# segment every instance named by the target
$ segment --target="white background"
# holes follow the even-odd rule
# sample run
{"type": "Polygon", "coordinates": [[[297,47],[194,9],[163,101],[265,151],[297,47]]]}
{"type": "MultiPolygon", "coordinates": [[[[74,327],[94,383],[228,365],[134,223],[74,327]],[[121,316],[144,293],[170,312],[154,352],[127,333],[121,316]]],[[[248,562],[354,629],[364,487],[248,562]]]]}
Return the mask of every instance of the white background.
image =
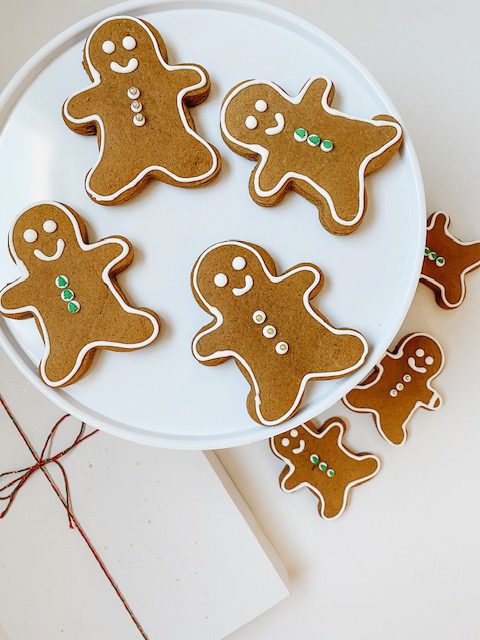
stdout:
{"type": "MultiPolygon", "coordinates": [[[[480,483],[480,424],[477,407],[480,360],[478,301],[480,297],[480,272],[469,277],[467,301],[455,312],[436,308],[431,291],[421,286],[402,332],[429,331],[443,343],[447,356],[447,367],[435,385],[445,397],[445,406],[437,413],[422,412],[411,422],[411,436],[404,448],[396,449],[383,443],[367,416],[358,416],[337,405],[329,413],[349,417],[351,446],[380,454],[384,467],[376,479],[354,491],[350,507],[338,522],[324,522],[317,516],[315,500],[306,492],[289,495],[280,493],[275,480],[282,466],[269,452],[265,442],[221,453],[221,458],[290,571],[292,595],[279,606],[232,636],[236,640],[286,640],[311,637],[368,640],[475,638],[480,636],[478,597],[480,590],[480,524],[478,490],[480,483]]],[[[423,172],[429,211],[441,208],[453,215],[453,233],[466,240],[480,238],[479,119],[480,5],[475,0],[433,1],[338,0],[334,3],[284,0],[275,3],[317,24],[351,50],[367,66],[394,101],[414,141],[423,172]]],[[[85,0],[81,3],[62,0],[0,0],[0,85],[4,85],[17,68],[49,38],[78,19],[112,3],[107,0],[85,0]]]]}

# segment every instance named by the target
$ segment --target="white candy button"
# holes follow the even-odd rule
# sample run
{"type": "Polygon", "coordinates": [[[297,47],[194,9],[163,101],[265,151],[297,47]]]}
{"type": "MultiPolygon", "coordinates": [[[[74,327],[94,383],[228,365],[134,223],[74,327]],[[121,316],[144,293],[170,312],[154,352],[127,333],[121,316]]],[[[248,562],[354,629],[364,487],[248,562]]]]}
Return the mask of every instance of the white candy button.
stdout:
{"type": "Polygon", "coordinates": [[[404,385],[402,383],[398,383],[396,384],[396,388],[398,391],[402,391],[404,389],[404,385]]]}
{"type": "Polygon", "coordinates": [[[403,381],[406,383],[412,382],[411,381],[411,375],[407,374],[406,373],[403,377],[403,381]]]}
{"type": "Polygon", "coordinates": [[[133,121],[133,122],[136,126],[140,127],[144,125],[145,123],[145,118],[142,113],[138,113],[134,116],[133,121]]]}
{"type": "Polygon", "coordinates": [[[396,389],[392,389],[390,392],[390,396],[392,397],[396,397],[398,394],[398,393],[396,389]]]}
{"type": "Polygon", "coordinates": [[[140,90],[136,87],[130,87],[127,93],[128,97],[134,100],[138,99],[138,98],[140,95],[140,90]]]}
{"type": "Polygon", "coordinates": [[[277,354],[282,355],[288,352],[289,348],[288,343],[284,342],[278,342],[275,346],[275,350],[277,354]]]}
{"type": "Polygon", "coordinates": [[[263,335],[267,338],[272,338],[276,336],[277,331],[275,327],[271,325],[268,325],[263,328],[263,335]]]}
{"type": "Polygon", "coordinates": [[[139,113],[143,108],[143,107],[142,103],[137,100],[134,100],[131,104],[131,110],[135,113],[139,113]]]}
{"type": "Polygon", "coordinates": [[[265,312],[261,310],[256,310],[258,311],[255,311],[252,317],[254,322],[257,324],[262,324],[266,321],[266,316],[265,312]]]}

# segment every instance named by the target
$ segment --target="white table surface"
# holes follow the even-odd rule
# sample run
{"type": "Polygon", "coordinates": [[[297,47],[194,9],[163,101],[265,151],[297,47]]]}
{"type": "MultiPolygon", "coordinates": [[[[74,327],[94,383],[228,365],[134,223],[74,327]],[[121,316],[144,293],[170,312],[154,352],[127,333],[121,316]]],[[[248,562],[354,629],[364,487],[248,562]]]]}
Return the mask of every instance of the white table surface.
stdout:
{"type": "MultiPolygon", "coordinates": [[[[480,295],[480,272],[469,278],[467,301],[456,311],[446,312],[436,307],[431,291],[421,286],[402,331],[429,331],[443,343],[447,356],[447,367],[435,384],[445,397],[445,406],[437,413],[418,413],[411,425],[411,435],[404,448],[392,448],[381,440],[368,417],[355,415],[339,405],[327,413],[349,417],[351,446],[380,454],[384,469],[372,482],[355,490],[349,510],[336,522],[324,522],[317,516],[315,500],[307,492],[285,495],[277,488],[277,476],[282,466],[264,442],[220,453],[221,458],[290,571],[292,595],[273,610],[234,634],[231,640],[285,640],[320,636],[335,640],[374,640],[479,638],[478,595],[480,591],[480,512],[477,489],[480,485],[480,427],[476,402],[480,369],[478,302],[480,295]]],[[[453,232],[465,240],[480,238],[479,121],[478,117],[480,46],[478,31],[480,8],[477,0],[408,0],[402,3],[382,0],[338,0],[334,3],[305,0],[275,0],[277,4],[312,21],[349,48],[368,67],[395,102],[414,141],[423,172],[429,210],[446,209],[454,219],[453,232]]],[[[78,19],[112,3],[108,0],[0,0],[0,87],[50,37],[78,19]]]]}

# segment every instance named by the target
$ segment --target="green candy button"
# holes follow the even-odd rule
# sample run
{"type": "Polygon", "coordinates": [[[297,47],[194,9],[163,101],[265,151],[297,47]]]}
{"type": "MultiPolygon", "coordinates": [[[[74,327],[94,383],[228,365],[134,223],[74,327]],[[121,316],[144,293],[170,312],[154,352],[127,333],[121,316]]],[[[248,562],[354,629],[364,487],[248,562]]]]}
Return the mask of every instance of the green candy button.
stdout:
{"type": "Polygon", "coordinates": [[[308,144],[312,146],[317,146],[320,144],[321,140],[321,138],[316,134],[310,134],[307,139],[308,144]]]}
{"type": "Polygon", "coordinates": [[[80,305],[77,301],[73,300],[69,302],[68,301],[67,308],[68,312],[73,314],[78,312],[80,309],[80,305]]]}
{"type": "Polygon", "coordinates": [[[294,133],[294,139],[297,141],[303,142],[307,137],[308,133],[307,132],[304,128],[297,128],[294,133]]]}
{"type": "Polygon", "coordinates": [[[326,462],[321,462],[323,463],[320,463],[319,467],[321,471],[326,471],[328,466],[326,462]]]}
{"type": "Polygon", "coordinates": [[[63,275],[58,275],[55,280],[55,284],[57,288],[63,289],[67,287],[69,283],[69,281],[68,277],[63,275]]]}
{"type": "Polygon", "coordinates": [[[73,300],[74,296],[74,292],[70,289],[66,288],[61,291],[61,299],[66,302],[73,300]]]}
{"type": "Polygon", "coordinates": [[[313,453],[310,457],[310,460],[314,465],[318,465],[319,461],[319,459],[318,455],[314,454],[313,453]]]}
{"type": "Polygon", "coordinates": [[[323,140],[320,147],[322,151],[327,152],[331,151],[333,149],[333,145],[334,146],[332,141],[325,139],[327,140],[323,140]]]}
{"type": "Polygon", "coordinates": [[[327,474],[328,477],[331,478],[335,475],[335,473],[333,469],[328,469],[327,474]]]}

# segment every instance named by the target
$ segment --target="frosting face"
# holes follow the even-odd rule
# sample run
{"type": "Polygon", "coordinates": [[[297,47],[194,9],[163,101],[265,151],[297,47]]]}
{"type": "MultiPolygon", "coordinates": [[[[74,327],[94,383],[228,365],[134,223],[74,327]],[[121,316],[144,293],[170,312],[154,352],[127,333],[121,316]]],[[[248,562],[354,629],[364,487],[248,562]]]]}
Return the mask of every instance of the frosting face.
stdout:
{"type": "Polygon", "coordinates": [[[114,73],[121,74],[130,74],[137,70],[141,62],[142,52],[154,49],[151,40],[140,25],[134,20],[126,17],[106,22],[95,31],[90,41],[89,52],[91,62],[101,75],[114,73]]]}
{"type": "Polygon", "coordinates": [[[59,260],[67,250],[68,245],[75,241],[75,232],[70,220],[61,209],[52,209],[50,217],[38,224],[34,208],[26,212],[15,223],[12,233],[12,237],[15,251],[19,258],[28,266],[34,264],[36,260],[49,262],[59,260]]]}

